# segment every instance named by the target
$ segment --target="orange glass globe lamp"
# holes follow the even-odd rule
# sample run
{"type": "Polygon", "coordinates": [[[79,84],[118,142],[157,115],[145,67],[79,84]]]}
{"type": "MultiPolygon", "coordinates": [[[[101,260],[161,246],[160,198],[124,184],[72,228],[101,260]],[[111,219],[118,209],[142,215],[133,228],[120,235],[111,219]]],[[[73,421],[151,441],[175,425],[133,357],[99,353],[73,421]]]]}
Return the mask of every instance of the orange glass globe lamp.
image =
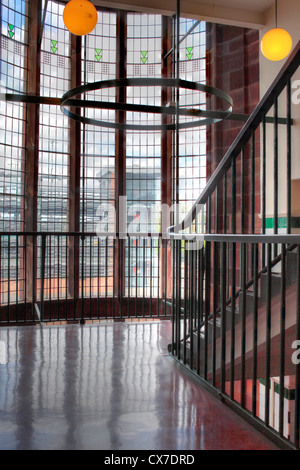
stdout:
{"type": "Polygon", "coordinates": [[[289,33],[285,30],[281,28],[274,28],[267,32],[263,37],[261,43],[261,50],[264,56],[268,59],[272,61],[279,61],[287,57],[290,52],[292,48],[292,39],[289,33]]]}
{"type": "Polygon", "coordinates": [[[292,39],[290,35],[287,31],[283,29],[278,27],[278,0],[275,0],[275,27],[267,32],[263,37],[261,41],[261,50],[264,56],[268,59],[272,61],[279,61],[287,57],[290,52],[292,48],[292,39]]]}
{"type": "Polygon", "coordinates": [[[63,13],[63,20],[66,27],[72,34],[79,36],[87,35],[94,29],[97,23],[97,11],[94,5],[88,0],[70,0],[65,7],[63,13]]]}

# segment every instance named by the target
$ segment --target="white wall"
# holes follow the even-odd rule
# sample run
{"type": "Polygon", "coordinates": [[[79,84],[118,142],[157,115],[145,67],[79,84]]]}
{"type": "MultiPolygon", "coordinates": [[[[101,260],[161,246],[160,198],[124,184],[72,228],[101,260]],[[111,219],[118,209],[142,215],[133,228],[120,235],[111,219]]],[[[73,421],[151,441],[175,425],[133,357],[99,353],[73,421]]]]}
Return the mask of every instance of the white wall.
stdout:
{"type": "MultiPolygon", "coordinates": [[[[300,0],[278,0],[278,26],[288,30],[292,37],[294,48],[300,39],[300,0]]],[[[286,131],[285,126],[279,126],[279,208],[279,216],[286,216],[286,131]]],[[[292,132],[292,180],[299,180],[300,185],[300,104],[292,106],[292,116],[294,120],[294,124],[292,132]]],[[[284,64],[286,59],[279,62],[273,62],[266,59],[260,51],[260,96],[262,97],[284,64]]],[[[268,145],[269,151],[267,161],[267,216],[273,216],[273,126],[268,123],[268,145]]],[[[260,39],[270,29],[275,28],[275,8],[273,7],[266,12],[266,26],[260,30],[260,39]]],[[[286,117],[286,96],[285,92],[279,101],[279,115],[286,117]]],[[[296,80],[300,80],[300,70],[293,76],[292,83],[296,80]]],[[[300,215],[295,213],[291,215],[300,215]]]]}

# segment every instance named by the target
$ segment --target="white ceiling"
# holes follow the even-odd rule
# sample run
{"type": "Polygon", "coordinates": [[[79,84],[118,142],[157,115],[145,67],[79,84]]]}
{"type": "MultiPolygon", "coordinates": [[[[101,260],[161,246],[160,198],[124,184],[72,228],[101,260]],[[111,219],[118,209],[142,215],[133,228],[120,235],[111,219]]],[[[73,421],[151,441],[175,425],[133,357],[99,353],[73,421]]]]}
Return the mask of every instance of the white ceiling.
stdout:
{"type": "Polygon", "coordinates": [[[200,1],[202,0],[196,0],[195,3],[205,3],[210,5],[221,6],[225,7],[230,8],[252,11],[263,13],[273,4],[274,4],[274,0],[206,0],[200,1]]]}
{"type": "MultiPolygon", "coordinates": [[[[187,17],[225,24],[256,28],[260,28],[266,23],[265,19],[267,10],[275,3],[275,0],[181,0],[180,8],[182,17],[187,17]]],[[[176,0],[142,0],[91,0],[93,4],[102,6],[126,9],[143,12],[150,12],[168,15],[173,15],[176,11],[176,0]]],[[[278,0],[283,2],[285,0],[278,0]]],[[[67,2],[67,0],[62,1],[67,2]]]]}

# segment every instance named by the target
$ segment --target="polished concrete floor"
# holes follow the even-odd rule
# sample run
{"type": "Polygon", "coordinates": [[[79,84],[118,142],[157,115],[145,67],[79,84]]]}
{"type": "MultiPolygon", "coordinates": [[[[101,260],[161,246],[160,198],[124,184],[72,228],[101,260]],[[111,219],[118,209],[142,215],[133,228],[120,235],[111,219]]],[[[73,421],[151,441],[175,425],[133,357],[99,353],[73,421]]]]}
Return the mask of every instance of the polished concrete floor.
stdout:
{"type": "Polygon", "coordinates": [[[275,447],[239,417],[191,380],[167,354],[167,345],[170,340],[170,323],[164,322],[103,324],[8,328],[0,329],[1,358],[0,367],[0,449],[93,449],[116,450],[187,450],[210,449],[274,449],[275,447]]]}

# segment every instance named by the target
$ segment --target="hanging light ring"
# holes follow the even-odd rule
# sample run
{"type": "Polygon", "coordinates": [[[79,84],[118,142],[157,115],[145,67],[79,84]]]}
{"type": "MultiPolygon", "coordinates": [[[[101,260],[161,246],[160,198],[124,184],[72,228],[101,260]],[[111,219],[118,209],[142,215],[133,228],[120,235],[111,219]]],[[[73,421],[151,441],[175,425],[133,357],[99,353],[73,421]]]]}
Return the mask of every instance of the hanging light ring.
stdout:
{"type": "Polygon", "coordinates": [[[214,124],[228,118],[232,112],[233,101],[231,97],[225,92],[217,88],[194,82],[187,81],[179,79],[133,78],[128,79],[119,79],[100,81],[86,84],[72,89],[65,93],[61,99],[61,109],[64,114],[70,118],[82,123],[94,126],[123,130],[138,130],[153,131],[185,129],[214,124]],[[143,105],[92,100],[85,100],[73,99],[75,96],[92,91],[111,88],[132,87],[146,87],[155,86],[177,88],[202,92],[220,99],[226,102],[228,106],[226,111],[218,110],[217,111],[186,108],[174,106],[163,106],[143,105]],[[189,116],[193,118],[199,117],[199,119],[193,121],[155,125],[141,124],[131,124],[98,120],[81,115],[78,113],[70,110],[69,107],[82,108],[93,108],[144,113],[179,116],[189,116]]]}

